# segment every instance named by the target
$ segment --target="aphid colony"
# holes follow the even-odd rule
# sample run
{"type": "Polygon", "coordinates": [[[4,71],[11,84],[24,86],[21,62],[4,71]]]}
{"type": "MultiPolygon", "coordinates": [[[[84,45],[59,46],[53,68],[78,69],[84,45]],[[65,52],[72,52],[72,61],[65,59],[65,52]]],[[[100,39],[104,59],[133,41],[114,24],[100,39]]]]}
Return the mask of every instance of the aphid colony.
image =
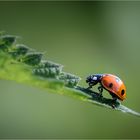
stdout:
{"type": "Polygon", "coordinates": [[[2,35],[4,34],[0,35],[0,51],[2,51],[6,53],[11,56],[12,59],[17,60],[17,61],[28,65],[31,66],[33,74],[39,76],[46,78],[53,78],[61,81],[64,82],[64,85],[69,87],[73,87],[77,85],[80,80],[81,79],[77,76],[62,71],[63,67],[63,65],[52,62],[47,60],[43,60],[43,53],[37,52],[30,48],[25,45],[21,44],[16,44],[16,41],[18,37],[10,35],[2,35]]]}

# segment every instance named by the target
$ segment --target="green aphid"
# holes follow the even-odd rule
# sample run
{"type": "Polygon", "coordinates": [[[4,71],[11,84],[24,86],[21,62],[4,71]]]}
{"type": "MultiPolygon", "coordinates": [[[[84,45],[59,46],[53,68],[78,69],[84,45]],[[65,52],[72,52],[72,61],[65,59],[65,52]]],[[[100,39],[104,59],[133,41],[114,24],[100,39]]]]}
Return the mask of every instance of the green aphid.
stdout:
{"type": "Polygon", "coordinates": [[[8,53],[9,47],[11,47],[16,41],[17,37],[16,36],[8,35],[4,35],[0,36],[0,49],[4,51],[7,51],[8,53]]]}
{"type": "Polygon", "coordinates": [[[9,52],[14,58],[18,58],[23,56],[27,54],[27,53],[30,49],[30,48],[22,44],[18,44],[9,52]]]}
{"type": "Polygon", "coordinates": [[[30,65],[34,66],[39,64],[41,61],[43,54],[44,53],[33,52],[32,53],[28,53],[20,60],[23,62],[29,65],[30,65]]]}
{"type": "Polygon", "coordinates": [[[62,80],[64,82],[65,86],[72,87],[73,87],[77,86],[78,82],[82,79],[80,77],[73,75],[72,74],[63,72],[63,73],[60,74],[59,79],[60,80],[62,80]]]}

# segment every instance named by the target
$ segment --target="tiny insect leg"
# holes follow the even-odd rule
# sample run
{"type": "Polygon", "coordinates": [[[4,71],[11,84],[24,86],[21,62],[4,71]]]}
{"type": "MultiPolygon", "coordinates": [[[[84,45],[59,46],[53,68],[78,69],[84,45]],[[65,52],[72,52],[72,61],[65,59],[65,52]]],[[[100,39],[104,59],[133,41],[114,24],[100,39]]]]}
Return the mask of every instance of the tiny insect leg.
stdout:
{"type": "Polygon", "coordinates": [[[117,100],[117,98],[115,97],[113,97],[113,101],[116,102],[117,100]]]}
{"type": "Polygon", "coordinates": [[[113,104],[111,105],[113,109],[115,108],[115,104],[117,100],[117,98],[115,94],[111,93],[110,93],[112,97],[113,104]]]}
{"type": "Polygon", "coordinates": [[[111,97],[112,95],[112,99],[115,103],[116,102],[118,98],[117,97],[115,94],[110,92],[111,97]]]}
{"type": "Polygon", "coordinates": [[[89,87],[86,89],[91,89],[93,85],[92,83],[89,83],[89,87]]]}
{"type": "Polygon", "coordinates": [[[103,89],[104,88],[100,85],[98,88],[100,97],[104,97],[102,95],[103,89]]]}

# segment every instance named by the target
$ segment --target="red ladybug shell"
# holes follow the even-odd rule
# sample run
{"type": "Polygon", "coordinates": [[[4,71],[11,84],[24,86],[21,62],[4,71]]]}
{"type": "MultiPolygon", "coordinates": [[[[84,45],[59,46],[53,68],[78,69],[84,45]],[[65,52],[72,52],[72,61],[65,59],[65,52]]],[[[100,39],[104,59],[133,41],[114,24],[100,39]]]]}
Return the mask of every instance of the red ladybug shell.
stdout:
{"type": "Polygon", "coordinates": [[[126,88],[124,84],[121,79],[114,75],[110,74],[104,74],[101,80],[101,82],[102,86],[112,94],[115,94],[119,99],[123,101],[126,97],[126,88]]]}

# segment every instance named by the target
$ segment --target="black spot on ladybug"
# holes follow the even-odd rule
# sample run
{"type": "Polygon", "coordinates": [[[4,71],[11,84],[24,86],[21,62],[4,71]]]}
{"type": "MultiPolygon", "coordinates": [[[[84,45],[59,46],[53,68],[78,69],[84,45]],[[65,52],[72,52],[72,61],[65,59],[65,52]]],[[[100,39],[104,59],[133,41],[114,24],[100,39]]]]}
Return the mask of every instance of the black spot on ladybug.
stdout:
{"type": "Polygon", "coordinates": [[[125,91],[126,90],[122,90],[121,93],[121,95],[124,95],[125,91]]]}
{"type": "Polygon", "coordinates": [[[110,83],[109,86],[109,88],[112,88],[113,87],[113,83],[110,83]]]}

